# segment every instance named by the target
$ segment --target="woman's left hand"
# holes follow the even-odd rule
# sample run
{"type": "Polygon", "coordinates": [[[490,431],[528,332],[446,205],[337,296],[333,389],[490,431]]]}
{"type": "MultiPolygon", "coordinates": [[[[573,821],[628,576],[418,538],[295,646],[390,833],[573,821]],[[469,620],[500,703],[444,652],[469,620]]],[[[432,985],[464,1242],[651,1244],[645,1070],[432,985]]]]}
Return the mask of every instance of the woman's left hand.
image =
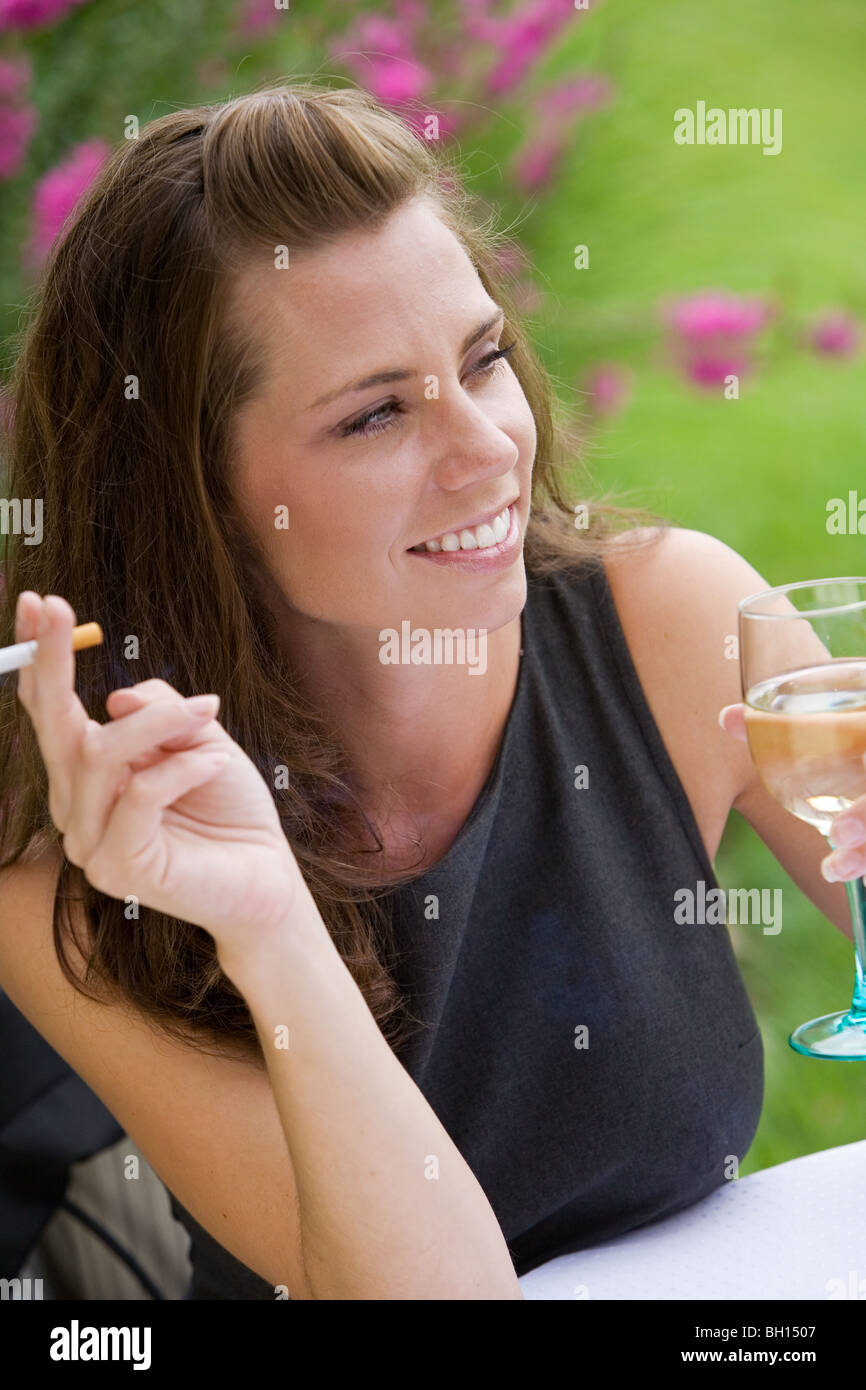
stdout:
{"type": "Polygon", "coordinates": [[[746,742],[747,738],[745,726],[745,705],[740,703],[723,706],[719,714],[719,724],[727,732],[740,741],[746,742]]]}
{"type": "MultiPolygon", "coordinates": [[[[851,880],[866,874],[866,796],[861,796],[834,819],[829,842],[834,851],[821,860],[821,875],[829,882],[839,882],[851,880]]],[[[741,741],[747,741],[745,726],[745,706],[741,703],[724,706],[719,712],[719,723],[724,730],[741,741]]]]}

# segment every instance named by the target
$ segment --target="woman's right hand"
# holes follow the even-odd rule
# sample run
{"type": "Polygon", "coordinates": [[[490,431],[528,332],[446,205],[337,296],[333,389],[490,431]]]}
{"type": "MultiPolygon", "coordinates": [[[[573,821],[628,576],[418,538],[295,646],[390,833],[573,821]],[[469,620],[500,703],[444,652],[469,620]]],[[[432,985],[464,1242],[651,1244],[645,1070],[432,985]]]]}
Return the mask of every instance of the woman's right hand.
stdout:
{"type": "Polygon", "coordinates": [[[120,900],[133,895],[141,904],[204,927],[215,939],[220,959],[239,960],[262,940],[284,931],[298,893],[306,885],[285,836],[270,791],[253,763],[216,720],[217,695],[185,699],[164,681],[150,680],[112,692],[106,704],[114,722],[105,725],[89,718],[74,689],[75,657],[71,642],[76,615],[63,598],[23,592],[16,611],[15,641],[38,640],[36,661],[18,672],[18,696],[32,720],[49,777],[49,812],[62,837],[64,853],[96,889],[120,900]]]}

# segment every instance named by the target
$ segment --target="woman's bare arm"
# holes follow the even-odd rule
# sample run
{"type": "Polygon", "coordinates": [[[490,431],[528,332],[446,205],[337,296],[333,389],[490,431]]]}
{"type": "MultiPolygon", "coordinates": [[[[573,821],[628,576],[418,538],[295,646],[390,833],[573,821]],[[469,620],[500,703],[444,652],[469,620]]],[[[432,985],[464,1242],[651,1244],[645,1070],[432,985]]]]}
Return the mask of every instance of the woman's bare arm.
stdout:
{"type": "Polygon", "coordinates": [[[213,1058],[158,1034],[135,1009],[92,1002],[74,989],[61,973],[52,942],[51,917],[60,859],[47,856],[0,872],[0,984],[23,1014],[105,1103],[169,1188],[213,1237],[274,1287],[285,1285],[292,1299],[522,1299],[507,1246],[485,1195],[422,1095],[390,1049],[318,917],[306,938],[309,946],[265,956],[253,953],[235,973],[247,990],[269,1069],[229,1058],[213,1058]],[[289,1049],[278,1049],[274,1029],[287,1025],[289,1049]]]}
{"type": "Polygon", "coordinates": [[[307,1279],[314,1298],[397,1299],[493,1299],[522,1297],[505,1240],[482,1188],[421,1093],[386,1042],[325,928],[311,894],[303,889],[282,943],[222,965],[246,997],[259,1033],[274,1094],[292,1156],[300,1209],[300,1228],[307,1279]]]}

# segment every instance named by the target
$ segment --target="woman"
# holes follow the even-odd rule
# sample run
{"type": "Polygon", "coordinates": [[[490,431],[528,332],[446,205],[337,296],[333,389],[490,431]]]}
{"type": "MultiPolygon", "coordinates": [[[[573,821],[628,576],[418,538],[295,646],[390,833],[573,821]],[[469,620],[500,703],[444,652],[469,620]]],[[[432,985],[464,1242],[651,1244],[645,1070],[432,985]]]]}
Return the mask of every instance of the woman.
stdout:
{"type": "Polygon", "coordinates": [[[767,584],[722,542],[593,502],[583,530],[557,471],[564,461],[551,390],[495,269],[500,239],[477,221],[453,171],[366,93],[297,84],[160,118],[113,156],[55,249],[17,361],[9,495],[46,499],[42,546],[9,541],[6,630],[15,641],[39,635],[39,659],[4,688],[0,984],[46,1039],[89,1084],[150,1159],[193,1237],[194,1297],[521,1298],[518,1277],[540,1263],[681,1209],[722,1183],[753,1138],[762,1102],[762,1043],[724,926],[675,924],[675,890],[705,880],[732,805],[748,818],[819,908],[848,932],[846,892],[820,877],[814,831],[780,809],[757,782],[735,709],[727,738],[716,712],[739,699],[737,664],[725,656],[739,598],[767,584]],[[106,642],[73,662],[74,621],[100,621],[106,642]]]}

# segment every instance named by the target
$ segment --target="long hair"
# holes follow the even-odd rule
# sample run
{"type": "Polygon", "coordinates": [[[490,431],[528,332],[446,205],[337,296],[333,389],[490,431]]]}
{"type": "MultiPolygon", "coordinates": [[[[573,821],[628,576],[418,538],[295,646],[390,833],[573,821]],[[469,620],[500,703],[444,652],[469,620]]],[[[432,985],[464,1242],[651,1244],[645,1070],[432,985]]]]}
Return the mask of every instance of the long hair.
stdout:
{"type": "MultiPolygon", "coordinates": [[[[369,826],[348,787],[350,769],[338,732],[301,696],[277,639],[259,544],[241,522],[232,497],[233,415],[255,390],[265,363],[253,335],[227,313],[232,272],[276,245],[312,249],[377,225],[412,197],[427,194],[470,257],[485,288],[505,309],[507,334],[517,345],[510,359],[535,419],[537,448],[524,558],[530,574],[598,561],[611,535],[660,518],[601,499],[589,502],[590,525],[578,529],[566,479],[574,464],[569,428],[558,417],[558,400],[515,309],[512,280],[498,268],[509,239],[461,184],[458,166],[362,89],[298,82],[266,85],[250,95],[163,115],[116,148],[53,246],[15,341],[7,478],[9,497],[43,499],[47,523],[40,545],[14,533],[8,539],[0,619],[3,643],[14,642],[14,607],[21,590],[63,594],[81,619],[99,618],[106,642],[77,661],[77,688],[89,717],[102,721],[110,691],[158,675],[186,696],[206,690],[221,694],[221,723],[259,769],[273,794],[286,836],[330,934],[386,1039],[396,1049],[418,1025],[391,972],[397,950],[384,897],[396,881],[370,865],[369,826]],[[346,850],[367,843],[367,857],[346,850]]],[[[201,927],[143,907],[131,923],[124,903],[95,890],[65,856],[48,808],[48,778],[32,726],[9,680],[0,683],[0,868],[51,844],[63,857],[53,914],[54,945],[66,979],[91,998],[127,1000],[170,1035],[207,1050],[261,1059],[260,1043],[245,999],[220,969],[213,938],[201,927]],[[88,937],[80,942],[64,906],[74,897],[84,905],[88,937]],[[67,957],[70,932],[86,962],[81,976],[67,957]]]]}

